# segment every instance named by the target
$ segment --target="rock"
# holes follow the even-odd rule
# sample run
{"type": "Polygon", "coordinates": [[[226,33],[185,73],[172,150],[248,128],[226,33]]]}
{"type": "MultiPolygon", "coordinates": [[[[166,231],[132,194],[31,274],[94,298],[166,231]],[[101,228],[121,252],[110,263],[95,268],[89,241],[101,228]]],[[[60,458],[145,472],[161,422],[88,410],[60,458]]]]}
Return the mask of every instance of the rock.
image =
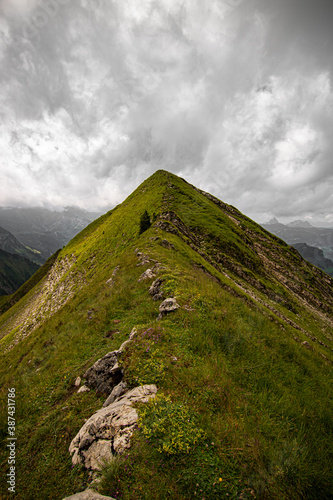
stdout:
{"type": "Polygon", "coordinates": [[[106,396],[110,396],[113,389],[116,386],[120,383],[123,377],[123,371],[118,362],[118,356],[125,348],[128,343],[131,342],[137,332],[136,328],[133,328],[130,334],[129,339],[125,341],[117,351],[114,351],[107,354],[102,358],[95,362],[93,366],[87,370],[83,377],[86,379],[86,384],[89,388],[94,389],[98,392],[106,396]]]}
{"type": "Polygon", "coordinates": [[[114,387],[110,395],[105,402],[104,401],[103,407],[106,407],[113,403],[116,400],[125,393],[127,386],[126,382],[121,381],[118,385],[114,387]]]}
{"type": "Polygon", "coordinates": [[[130,448],[130,438],[131,438],[136,427],[136,424],[133,425],[124,429],[120,430],[114,438],[113,443],[113,447],[116,453],[121,454],[127,449],[130,448]]]}
{"type": "Polygon", "coordinates": [[[78,387],[81,385],[81,379],[82,378],[78,377],[77,378],[75,381],[75,386],[78,387]]]}
{"type": "Polygon", "coordinates": [[[137,265],[138,266],[143,266],[149,264],[150,260],[148,256],[140,252],[137,253],[137,254],[139,261],[137,265]]]}
{"type": "Polygon", "coordinates": [[[117,359],[118,350],[109,353],[94,363],[92,367],[88,369],[84,376],[86,380],[86,384],[89,388],[94,389],[99,393],[109,395],[114,387],[120,382],[123,376],[122,371],[118,364],[117,359]]]}
{"type": "Polygon", "coordinates": [[[153,300],[162,300],[163,298],[163,293],[161,289],[161,284],[162,286],[163,281],[161,278],[157,278],[153,283],[149,289],[150,296],[151,294],[153,298],[153,300]]]}
{"type": "Polygon", "coordinates": [[[114,278],[118,272],[120,268],[119,264],[114,270],[111,277],[107,282],[105,282],[111,286],[113,286],[113,285],[115,282],[114,278]]]}
{"type": "Polygon", "coordinates": [[[87,469],[100,470],[104,460],[110,460],[117,453],[122,454],[130,445],[130,439],[137,424],[138,416],[136,409],[132,405],[133,403],[140,402],[144,403],[157,394],[157,388],[155,385],[146,385],[131,390],[108,406],[98,411],[88,419],[70,444],[69,451],[72,455],[72,464],[83,464],[87,469]]]}
{"type": "Polygon", "coordinates": [[[85,385],[84,385],[76,392],[79,393],[88,392],[91,390],[85,385]]]}
{"type": "Polygon", "coordinates": [[[174,245],[167,240],[165,239],[163,239],[161,243],[161,244],[164,248],[173,249],[173,250],[175,249],[174,245]]]}
{"type": "Polygon", "coordinates": [[[63,500],[116,500],[112,498],[112,497],[100,495],[91,489],[88,489],[83,492],[73,495],[64,498],[63,500]]]}
{"type": "Polygon", "coordinates": [[[118,355],[119,354],[125,349],[126,345],[127,345],[132,341],[134,337],[137,332],[137,329],[134,327],[131,332],[128,340],[124,342],[121,346],[118,351],[118,355]]]}
{"type": "Polygon", "coordinates": [[[109,330],[104,333],[104,337],[112,339],[113,338],[115,334],[119,334],[120,333],[119,330],[109,330]]]}
{"type": "Polygon", "coordinates": [[[144,281],[142,280],[152,279],[157,276],[153,273],[152,269],[147,269],[140,277],[138,281],[139,282],[144,281]]]}
{"type": "Polygon", "coordinates": [[[313,350],[312,346],[306,341],[305,341],[300,345],[302,345],[308,349],[311,350],[313,350]]]}
{"type": "Polygon", "coordinates": [[[97,440],[92,443],[90,447],[86,450],[82,451],[84,457],[85,465],[87,469],[96,470],[101,470],[113,457],[110,440],[97,440]]]}
{"type": "Polygon", "coordinates": [[[157,319],[159,320],[167,314],[175,311],[181,307],[177,304],[177,303],[175,298],[169,298],[167,299],[166,299],[160,304],[159,309],[160,313],[157,319]]]}

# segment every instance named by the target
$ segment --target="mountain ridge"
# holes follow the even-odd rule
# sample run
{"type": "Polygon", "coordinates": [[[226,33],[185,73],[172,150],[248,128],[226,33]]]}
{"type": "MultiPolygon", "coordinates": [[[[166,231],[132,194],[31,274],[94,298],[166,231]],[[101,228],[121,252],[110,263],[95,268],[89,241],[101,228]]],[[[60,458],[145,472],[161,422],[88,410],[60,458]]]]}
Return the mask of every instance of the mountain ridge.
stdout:
{"type": "Polygon", "coordinates": [[[81,426],[104,402],[94,390],[79,395],[75,384],[98,359],[120,348],[135,326],[137,335],[119,360],[128,388],[155,383],[159,391],[150,421],[139,411],[145,428],[161,433],[148,439],[137,429],[127,455],[115,457],[118,469],[108,466],[100,487],[101,493],[130,500],[173,498],[186,500],[202,494],[208,500],[219,498],[317,498],[329,498],[332,485],[332,418],[332,392],[330,378],[333,356],[333,279],[302,259],[297,251],[232,207],[174,175],[164,171],[158,171],[145,181],[121,204],[86,227],[61,250],[47,273],[0,318],[1,367],[0,380],[3,388],[15,383],[23,400],[17,414],[21,444],[20,470],[30,481],[19,484],[18,499],[41,497],[58,499],[86,488],[91,479],[89,471],[71,467],[68,448],[81,426]],[[202,432],[201,442],[193,443],[185,454],[170,446],[170,442],[181,443],[185,422],[172,417],[167,427],[171,435],[154,420],[154,411],[170,411],[169,415],[181,415],[180,406],[202,432]],[[175,312],[159,317],[160,302],[168,298],[178,301],[175,312]],[[150,227],[140,234],[140,218],[146,209],[150,217],[150,227]],[[51,466],[62,472],[62,485],[48,472],[51,466]],[[157,451],[161,443],[167,443],[174,454],[157,451]],[[152,299],[150,291],[159,289],[152,299]]]}

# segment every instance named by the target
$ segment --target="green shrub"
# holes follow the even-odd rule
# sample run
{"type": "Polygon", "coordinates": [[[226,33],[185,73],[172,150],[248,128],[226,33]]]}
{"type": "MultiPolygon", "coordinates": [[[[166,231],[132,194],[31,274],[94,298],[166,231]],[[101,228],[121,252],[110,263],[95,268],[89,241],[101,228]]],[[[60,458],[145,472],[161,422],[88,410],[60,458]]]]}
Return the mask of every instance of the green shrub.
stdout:
{"type": "Polygon", "coordinates": [[[145,437],[151,440],[153,444],[160,453],[165,453],[168,455],[180,454],[189,452],[193,446],[202,440],[204,436],[204,431],[198,428],[191,410],[184,404],[173,402],[170,397],[159,393],[156,397],[139,409],[139,425],[145,437]]]}
{"type": "Polygon", "coordinates": [[[151,225],[151,223],[149,215],[146,209],[141,216],[140,221],[140,229],[139,234],[141,234],[147,230],[151,225]]]}
{"type": "Polygon", "coordinates": [[[132,365],[126,376],[128,382],[132,385],[159,384],[164,380],[166,373],[166,369],[167,367],[162,354],[158,349],[153,350],[153,348],[147,348],[144,358],[139,360],[136,364],[132,365]]]}

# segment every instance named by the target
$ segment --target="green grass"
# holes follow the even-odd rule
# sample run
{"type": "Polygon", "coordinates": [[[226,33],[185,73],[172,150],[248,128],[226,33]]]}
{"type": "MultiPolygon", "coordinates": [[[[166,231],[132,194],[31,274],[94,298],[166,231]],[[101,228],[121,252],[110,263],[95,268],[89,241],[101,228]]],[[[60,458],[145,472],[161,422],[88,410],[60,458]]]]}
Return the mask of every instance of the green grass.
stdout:
{"type": "MultiPolygon", "coordinates": [[[[320,283],[320,271],[305,263],[285,244],[230,207],[221,208],[180,179],[165,172],[158,172],[137,189],[124,203],[93,223],[71,241],[57,256],[57,263],[67,256],[76,260],[60,279],[59,285],[74,291],[73,297],[53,315],[47,315],[28,336],[7,353],[2,353],[23,327],[22,314],[34,301],[45,285],[49,268],[34,279],[11,308],[0,317],[1,356],[0,361],[1,444],[0,461],[2,471],[7,470],[7,389],[14,386],[17,394],[17,500],[49,499],[56,500],[87,488],[88,472],[71,465],[68,446],[85,421],[104,401],[93,392],[77,394],[74,383],[97,359],[120,346],[135,325],[138,333],[121,358],[128,387],[155,383],[159,387],[157,405],[138,408],[141,419],[140,428],[133,437],[131,449],[104,469],[101,493],[123,500],[202,499],[329,499],[333,490],[332,471],[333,456],[332,365],[321,356],[332,359],[332,329],[327,318],[307,306],[315,300],[321,301],[322,313],[330,311],[332,300],[327,291],[333,289],[320,283]],[[159,302],[153,301],[148,292],[152,280],[137,282],[143,271],[154,265],[138,266],[138,249],[163,265],[157,275],[162,278],[165,296],[175,296],[181,308],[157,322],[159,302]],[[152,226],[139,236],[140,217],[145,209],[159,221],[159,216],[172,210],[182,222],[188,233],[174,234],[152,226]],[[262,252],[282,268],[283,276],[294,282],[287,287],[267,270],[258,252],[259,242],[262,252]],[[301,291],[311,294],[302,299],[292,288],[296,282],[302,284],[301,291]],[[325,342],[326,347],[308,338],[304,332],[325,342]],[[175,248],[165,248],[160,244],[165,237],[175,248]],[[107,283],[118,264],[113,286],[107,283]],[[292,327],[286,320],[294,321],[303,331],[292,327]],[[305,340],[311,344],[311,351],[300,344],[305,340]],[[217,260],[217,254],[225,258],[225,265],[217,260]],[[255,296],[256,300],[244,292],[245,287],[255,296]]],[[[6,483],[0,480],[0,496],[7,499],[6,483]]],[[[170,222],[176,233],[180,229],[170,222]]]]}

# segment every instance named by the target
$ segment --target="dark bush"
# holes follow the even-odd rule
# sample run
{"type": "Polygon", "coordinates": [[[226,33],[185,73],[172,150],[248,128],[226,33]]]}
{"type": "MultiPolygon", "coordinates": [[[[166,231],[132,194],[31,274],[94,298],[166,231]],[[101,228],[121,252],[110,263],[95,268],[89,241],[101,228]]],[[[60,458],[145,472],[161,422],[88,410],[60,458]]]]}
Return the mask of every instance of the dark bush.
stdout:
{"type": "Polygon", "coordinates": [[[140,229],[139,234],[141,234],[147,230],[151,225],[151,223],[149,215],[147,211],[145,210],[140,219],[140,229]]]}

